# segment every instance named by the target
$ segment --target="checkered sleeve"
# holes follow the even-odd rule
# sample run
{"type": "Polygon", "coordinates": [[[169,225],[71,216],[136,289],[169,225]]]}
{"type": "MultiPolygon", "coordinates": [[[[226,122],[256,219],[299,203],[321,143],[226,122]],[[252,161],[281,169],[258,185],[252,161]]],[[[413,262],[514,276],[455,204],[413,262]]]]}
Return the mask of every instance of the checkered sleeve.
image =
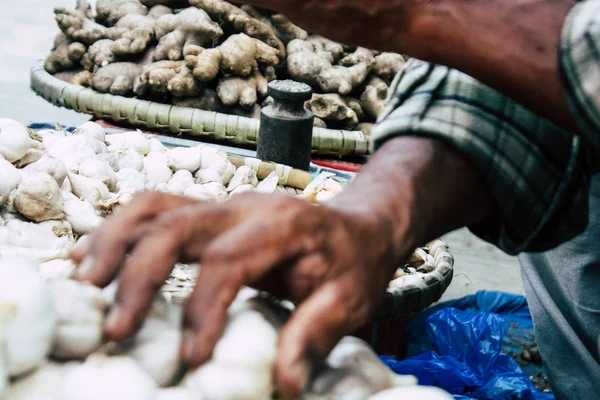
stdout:
{"type": "Polygon", "coordinates": [[[592,144],[596,151],[600,150],[600,0],[586,0],[574,6],[563,25],[560,44],[560,73],[565,95],[584,137],[592,144]]]}
{"type": "Polygon", "coordinates": [[[413,60],[406,64],[393,83],[387,105],[373,132],[375,150],[387,140],[400,135],[416,135],[439,139],[463,153],[477,170],[496,208],[494,217],[470,228],[474,233],[510,254],[517,254],[523,251],[545,251],[573,237],[584,229],[587,223],[587,193],[589,182],[587,162],[580,138],[559,128],[463,73],[443,66],[413,60]]]}

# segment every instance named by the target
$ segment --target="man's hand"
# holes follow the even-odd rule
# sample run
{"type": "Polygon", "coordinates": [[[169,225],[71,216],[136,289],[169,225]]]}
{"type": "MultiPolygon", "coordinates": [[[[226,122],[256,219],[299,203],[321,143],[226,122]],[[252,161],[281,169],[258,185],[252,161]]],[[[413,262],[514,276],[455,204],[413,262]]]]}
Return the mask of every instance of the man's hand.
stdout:
{"type": "MultiPolygon", "coordinates": [[[[208,359],[224,328],[226,311],[243,285],[265,290],[300,304],[291,319],[282,330],[275,373],[280,390],[287,396],[297,395],[307,381],[311,362],[324,359],[339,340],[365,322],[380,300],[395,269],[398,256],[391,243],[392,234],[373,214],[349,213],[325,206],[316,206],[288,196],[272,196],[257,194],[243,194],[223,204],[190,201],[181,197],[158,193],[141,194],[92,235],[84,247],[73,251],[74,260],[83,264],[77,278],[104,287],[119,273],[116,301],[107,318],[105,333],[109,339],[119,341],[129,337],[141,324],[155,292],[161,288],[176,262],[202,262],[201,272],[187,308],[186,323],[188,330],[184,339],[183,358],[195,367],[208,359]]],[[[406,251],[399,258],[407,257],[412,245],[407,239],[406,251]]]]}

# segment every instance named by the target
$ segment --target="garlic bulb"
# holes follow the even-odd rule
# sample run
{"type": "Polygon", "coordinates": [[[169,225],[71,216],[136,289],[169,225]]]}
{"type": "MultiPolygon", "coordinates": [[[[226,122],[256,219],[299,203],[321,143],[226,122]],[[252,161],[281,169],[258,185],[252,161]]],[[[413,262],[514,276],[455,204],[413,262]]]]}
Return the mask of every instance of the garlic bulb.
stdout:
{"type": "Polygon", "coordinates": [[[399,387],[383,391],[368,398],[368,400],[389,400],[408,399],[431,400],[452,400],[453,398],[450,394],[439,388],[431,386],[414,386],[412,387],[399,387]]]}
{"type": "Polygon", "coordinates": [[[60,238],[54,234],[53,226],[26,222],[15,219],[8,222],[3,228],[5,228],[11,232],[14,238],[21,238],[24,247],[35,249],[58,249],[62,248],[66,249],[72,245],[70,238],[66,236],[60,238]]]}
{"type": "Polygon", "coordinates": [[[53,232],[55,236],[59,237],[66,237],[71,238],[73,234],[72,228],[69,222],[65,220],[51,220],[38,223],[38,226],[50,228],[49,229],[53,232]]]}
{"type": "Polygon", "coordinates": [[[15,377],[33,369],[41,364],[50,349],[53,334],[56,322],[56,315],[49,288],[37,272],[37,264],[29,258],[6,257],[0,256],[0,324],[3,334],[3,341],[0,345],[6,351],[5,360],[9,376],[15,377]]]}
{"type": "Polygon", "coordinates": [[[118,356],[110,357],[95,354],[91,356],[81,365],[72,369],[65,377],[62,383],[59,398],[64,400],[155,400],[157,389],[153,381],[131,358],[118,356]]]}
{"type": "Polygon", "coordinates": [[[123,150],[119,151],[118,162],[119,170],[124,169],[133,169],[139,172],[143,171],[144,165],[143,158],[137,151],[130,149],[126,149],[128,150],[123,150]]]}
{"type": "Polygon", "coordinates": [[[109,164],[105,162],[101,161],[97,159],[88,159],[81,162],[79,166],[79,174],[86,177],[94,179],[100,181],[111,191],[115,189],[117,180],[117,175],[109,164]]]}
{"type": "Polygon", "coordinates": [[[119,344],[113,344],[109,349],[109,353],[115,355],[124,355],[132,358],[153,378],[157,385],[164,387],[172,384],[181,366],[180,351],[183,320],[183,308],[177,304],[168,303],[162,295],[158,295],[154,301],[150,311],[138,333],[131,339],[119,344]]]}
{"type": "Polygon", "coordinates": [[[205,201],[215,200],[214,196],[212,195],[210,191],[200,184],[195,184],[190,186],[184,191],[183,195],[187,197],[193,198],[199,200],[207,200],[205,201]]]}
{"type": "Polygon", "coordinates": [[[244,165],[238,168],[231,179],[227,188],[227,192],[231,192],[241,185],[248,185],[257,186],[258,180],[256,172],[249,167],[244,165]]]}
{"type": "Polygon", "coordinates": [[[67,174],[67,170],[65,164],[61,161],[52,157],[48,156],[44,156],[39,160],[26,166],[23,170],[26,173],[33,173],[38,172],[45,173],[51,176],[55,179],[60,187],[63,183],[67,174]]]}
{"type": "Polygon", "coordinates": [[[276,190],[279,183],[279,179],[278,175],[274,172],[272,172],[262,181],[256,186],[256,191],[260,193],[269,194],[273,194],[276,190]]]}
{"type": "Polygon", "coordinates": [[[14,200],[14,205],[19,212],[26,217],[37,222],[54,219],[61,219],[64,217],[63,206],[63,202],[58,185],[54,178],[47,174],[43,173],[33,173],[26,176],[19,185],[16,192],[14,200]]]}
{"type": "Polygon", "coordinates": [[[167,148],[156,138],[151,138],[149,139],[150,143],[150,153],[154,152],[163,153],[167,151],[167,148]]]}
{"type": "Polygon", "coordinates": [[[192,399],[189,393],[185,388],[177,387],[169,388],[158,389],[157,396],[156,400],[202,400],[204,399],[196,398],[192,399]]]}
{"type": "Polygon", "coordinates": [[[110,193],[106,185],[102,181],[84,176],[70,173],[69,172],[68,177],[71,183],[73,192],[76,196],[93,205],[99,205],[104,200],[109,198],[110,193]]]}
{"type": "Polygon", "coordinates": [[[167,185],[167,189],[169,193],[183,195],[183,194],[187,188],[195,184],[192,174],[187,170],[178,170],[169,181],[167,185]]]}
{"type": "Polygon", "coordinates": [[[211,182],[217,182],[223,184],[223,178],[217,171],[210,169],[200,169],[194,174],[195,180],[196,178],[196,183],[201,184],[205,184],[211,182]]]}
{"type": "MultiPolygon", "coordinates": [[[[80,199],[76,196],[70,191],[66,191],[61,189],[61,191],[60,192],[64,202],[76,200],[78,200],[80,199]]],[[[69,182],[69,186],[70,186],[70,182],[68,179],[64,181],[67,182],[69,182]]]]}
{"type": "MultiPolygon", "coordinates": [[[[27,152],[22,158],[18,160],[15,164],[18,168],[21,168],[26,166],[39,160],[43,157],[44,153],[45,152],[41,149],[36,148],[32,148],[27,151],[27,152]]],[[[33,143],[39,144],[41,144],[37,142],[33,143]]]]}
{"type": "Polygon", "coordinates": [[[39,270],[40,276],[46,280],[61,279],[68,279],[74,272],[76,267],[74,263],[70,260],[59,259],[55,259],[50,261],[42,262],[39,266],[39,270]]]}
{"type": "Polygon", "coordinates": [[[218,147],[209,145],[204,145],[200,147],[201,155],[201,169],[210,169],[213,164],[218,161],[222,161],[224,160],[228,161],[228,157],[226,153],[218,147]]]}
{"type": "Polygon", "coordinates": [[[199,169],[201,164],[201,158],[202,146],[188,148],[180,147],[167,150],[166,154],[168,166],[175,171],[186,170],[192,173],[199,169]]]}
{"type": "Polygon", "coordinates": [[[144,169],[147,176],[152,180],[157,183],[166,183],[172,178],[173,174],[172,170],[168,167],[167,162],[167,158],[163,153],[155,152],[151,152],[144,159],[144,169]]]}
{"type": "Polygon", "coordinates": [[[35,141],[30,136],[26,128],[18,122],[12,119],[2,118],[0,121],[0,154],[9,162],[15,162],[25,156],[30,149],[34,147],[35,141]]]}
{"type": "Polygon", "coordinates": [[[338,181],[334,179],[335,174],[327,172],[323,172],[309,183],[303,192],[302,197],[311,202],[324,202],[329,200],[343,191],[343,186],[338,181]]]}
{"type": "Polygon", "coordinates": [[[55,131],[57,130],[45,129],[47,130],[39,130],[35,133],[42,138],[42,143],[47,150],[59,139],[67,136],[64,130],[55,131]]]}
{"type": "Polygon", "coordinates": [[[103,341],[102,325],[104,320],[104,313],[108,305],[103,298],[102,290],[94,286],[87,284],[65,279],[59,279],[48,282],[52,295],[57,315],[57,325],[54,335],[51,353],[55,357],[65,359],[84,358],[90,355],[102,345],[103,341]]]}
{"type": "Polygon", "coordinates": [[[208,169],[216,172],[220,175],[222,179],[222,183],[225,185],[229,184],[233,176],[236,171],[236,166],[227,159],[218,159],[209,165],[208,169]]]}
{"type": "Polygon", "coordinates": [[[75,129],[73,133],[75,135],[81,135],[85,136],[90,137],[101,142],[105,142],[106,137],[104,128],[100,125],[91,121],[89,121],[84,123],[75,129]]]}
{"type": "Polygon", "coordinates": [[[216,201],[220,203],[225,201],[228,200],[228,195],[225,186],[217,182],[210,182],[203,185],[212,195],[216,200],[216,201]]]}
{"type": "Polygon", "coordinates": [[[119,167],[119,156],[115,153],[101,153],[93,157],[94,160],[96,160],[107,163],[112,168],[114,172],[118,172],[120,168],[119,167]]]}
{"type": "Polygon", "coordinates": [[[231,197],[247,192],[250,192],[255,190],[255,187],[251,185],[247,184],[242,185],[238,186],[228,195],[231,197]]]}
{"type": "Polygon", "coordinates": [[[86,159],[93,158],[96,154],[106,153],[107,149],[105,144],[87,136],[77,135],[71,135],[57,140],[48,151],[49,155],[62,161],[70,172],[77,172],[80,162],[86,159]]]}
{"type": "Polygon", "coordinates": [[[128,132],[117,134],[111,134],[107,135],[105,141],[110,147],[111,151],[131,149],[132,150],[143,156],[150,153],[151,143],[141,132],[137,131],[135,132],[128,132]]]}
{"type": "Polygon", "coordinates": [[[128,168],[122,168],[117,174],[117,184],[116,186],[119,193],[132,193],[137,192],[144,191],[146,187],[147,179],[145,175],[134,169],[128,168]]]}
{"type": "Polygon", "coordinates": [[[10,193],[17,188],[22,179],[21,172],[16,168],[9,162],[0,158],[0,206],[4,205],[8,201],[10,193]]]}
{"type": "Polygon", "coordinates": [[[65,218],[71,225],[74,233],[81,235],[89,234],[102,223],[103,219],[97,214],[93,206],[86,202],[78,200],[72,200],[64,202],[64,208],[65,218]]]}
{"type": "Polygon", "coordinates": [[[39,368],[31,373],[16,380],[11,386],[4,400],[63,400],[59,397],[59,393],[63,379],[72,369],[80,365],[80,362],[57,363],[53,362],[47,362],[39,368]]]}

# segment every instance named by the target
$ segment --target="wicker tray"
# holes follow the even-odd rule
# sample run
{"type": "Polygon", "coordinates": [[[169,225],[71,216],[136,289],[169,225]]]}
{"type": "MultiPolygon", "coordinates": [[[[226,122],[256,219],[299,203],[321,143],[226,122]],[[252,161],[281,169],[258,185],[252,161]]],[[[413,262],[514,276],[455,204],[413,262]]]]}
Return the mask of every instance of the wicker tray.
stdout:
{"type": "MultiPolygon", "coordinates": [[[[447,244],[440,240],[435,240],[424,246],[427,253],[433,257],[433,271],[423,274],[406,276],[406,283],[399,287],[389,287],[384,296],[381,306],[374,320],[391,320],[414,313],[419,312],[440,299],[452,281],[454,260],[451,251],[447,244]]],[[[356,174],[322,167],[312,164],[309,172],[295,169],[284,165],[264,162],[253,157],[246,156],[243,151],[233,148],[220,146],[229,155],[229,159],[237,166],[246,165],[255,170],[259,179],[265,179],[273,170],[279,175],[290,194],[295,195],[300,194],[315,176],[325,171],[334,173],[337,179],[344,184],[349,183],[356,174]]],[[[176,301],[185,301],[192,291],[198,270],[197,266],[189,265],[178,265],[162,290],[176,301]]],[[[195,141],[158,135],[153,135],[167,147],[187,147],[198,145],[195,141]]],[[[52,124],[35,123],[29,126],[34,130],[55,128],[52,124]]],[[[72,126],[63,126],[64,130],[71,131],[76,128],[72,126]]],[[[108,130],[107,135],[122,132],[117,130],[108,130]]]]}
{"type": "MultiPolygon", "coordinates": [[[[125,122],[129,125],[138,126],[180,134],[188,134],[201,140],[219,141],[244,146],[256,146],[259,129],[259,121],[254,119],[147,101],[102,93],[63,81],[46,72],[41,61],[30,72],[30,85],[34,92],[55,105],[116,122],[125,122]]],[[[314,154],[332,156],[365,155],[369,150],[369,144],[362,132],[314,128],[312,148],[314,154]]]]}

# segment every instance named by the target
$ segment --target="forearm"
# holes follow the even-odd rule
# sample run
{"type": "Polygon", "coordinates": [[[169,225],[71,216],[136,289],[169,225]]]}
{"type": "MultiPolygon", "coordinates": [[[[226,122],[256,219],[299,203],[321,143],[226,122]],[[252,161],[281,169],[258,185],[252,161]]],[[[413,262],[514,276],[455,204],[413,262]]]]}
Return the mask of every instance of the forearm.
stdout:
{"type": "Polygon", "coordinates": [[[475,170],[461,154],[447,146],[441,140],[404,136],[389,140],[374,156],[344,193],[332,201],[332,206],[343,210],[376,216],[392,235],[397,255],[403,255],[430,240],[455,229],[482,221],[491,213],[491,203],[486,194],[475,170]]]}

